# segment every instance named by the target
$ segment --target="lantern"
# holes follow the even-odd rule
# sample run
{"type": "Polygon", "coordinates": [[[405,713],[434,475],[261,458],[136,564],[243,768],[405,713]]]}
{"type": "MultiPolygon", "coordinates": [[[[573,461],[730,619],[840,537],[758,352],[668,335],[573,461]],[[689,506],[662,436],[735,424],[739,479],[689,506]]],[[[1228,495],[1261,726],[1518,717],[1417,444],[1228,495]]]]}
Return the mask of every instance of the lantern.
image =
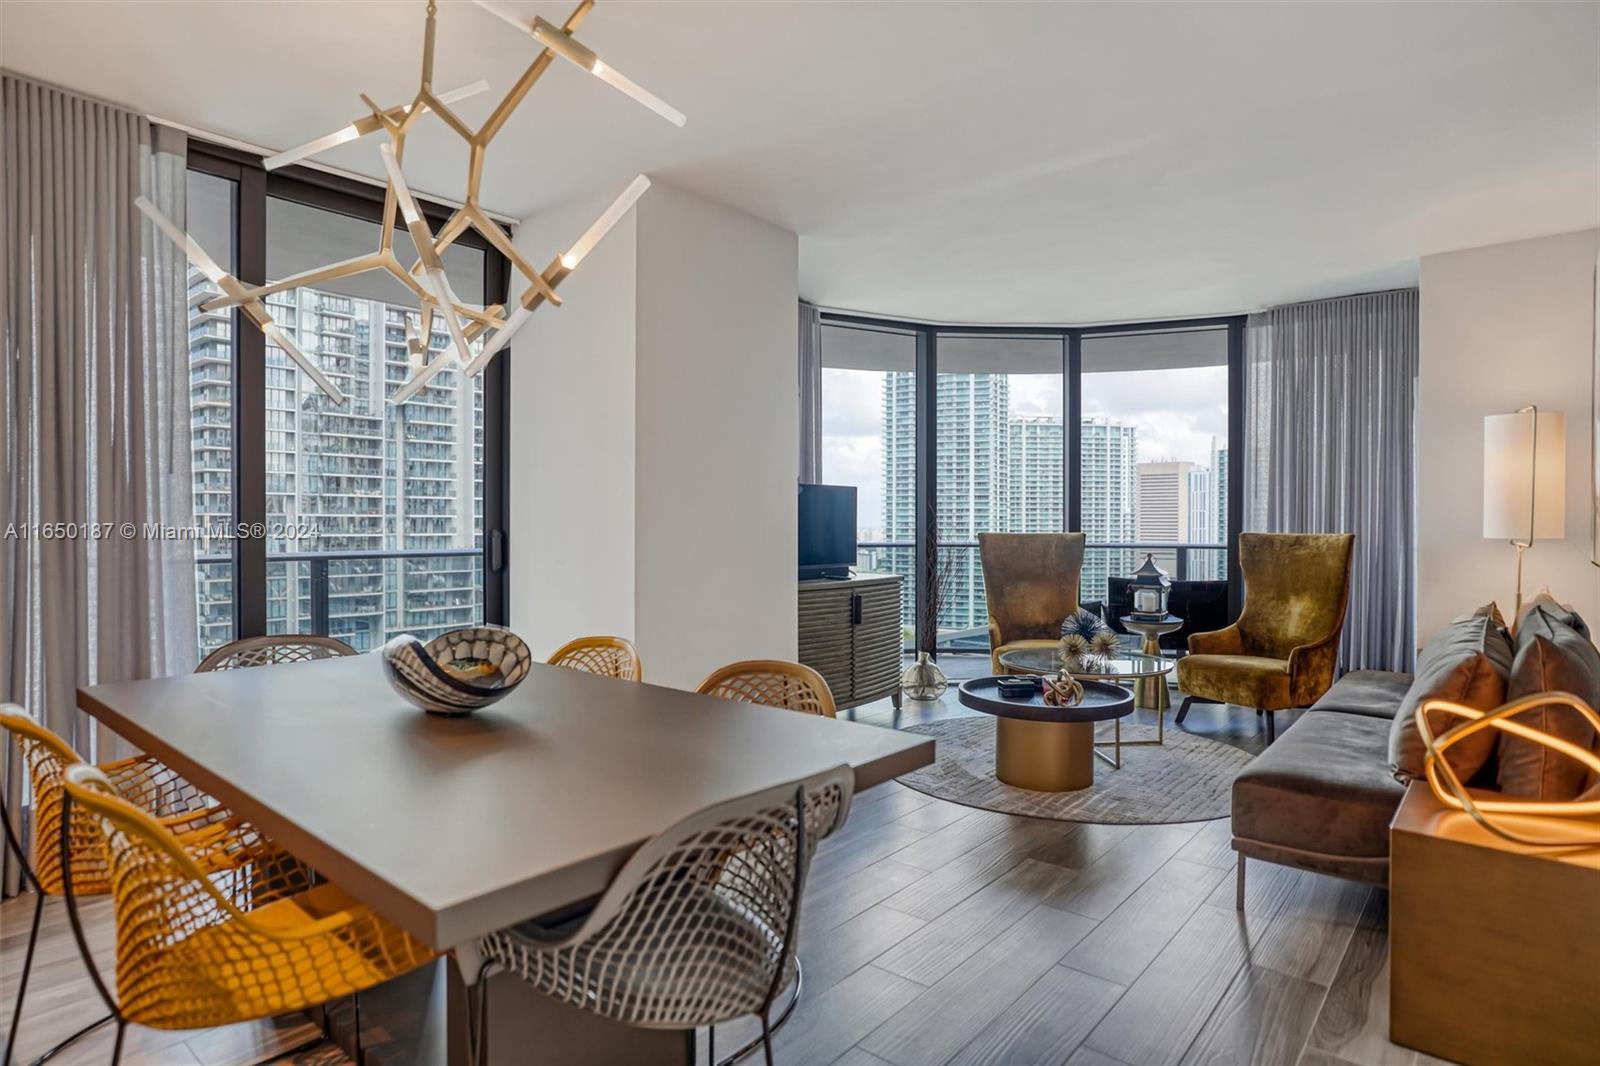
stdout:
{"type": "Polygon", "coordinates": [[[1133,605],[1132,616],[1149,619],[1162,619],[1168,616],[1168,599],[1172,585],[1167,575],[1155,564],[1152,553],[1148,553],[1145,562],[1133,573],[1130,587],[1133,605]]]}

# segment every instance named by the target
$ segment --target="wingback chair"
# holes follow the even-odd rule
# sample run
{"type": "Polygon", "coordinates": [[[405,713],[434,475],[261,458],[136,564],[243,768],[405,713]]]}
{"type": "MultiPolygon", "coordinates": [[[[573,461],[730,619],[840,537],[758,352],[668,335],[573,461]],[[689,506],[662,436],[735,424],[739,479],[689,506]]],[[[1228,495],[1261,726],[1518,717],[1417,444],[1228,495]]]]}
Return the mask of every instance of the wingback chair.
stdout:
{"type": "Polygon", "coordinates": [[[999,662],[1002,652],[1029,647],[1053,646],[1060,640],[1062,621],[1078,610],[1081,573],[1085,547],[1085,535],[1081,533],[983,533],[978,536],[987,603],[992,672],[998,675],[1006,672],[999,662]]]}
{"type": "Polygon", "coordinates": [[[1241,533],[1239,550],[1246,595],[1241,615],[1232,626],[1213,632],[1192,634],[1188,639],[1189,655],[1177,662],[1178,685],[1185,696],[1175,721],[1182,723],[1193,700],[1221,702],[1255,709],[1265,715],[1269,744],[1275,737],[1275,711],[1311,705],[1331,687],[1346,611],[1354,536],[1347,534],[1299,534],[1241,533]]]}

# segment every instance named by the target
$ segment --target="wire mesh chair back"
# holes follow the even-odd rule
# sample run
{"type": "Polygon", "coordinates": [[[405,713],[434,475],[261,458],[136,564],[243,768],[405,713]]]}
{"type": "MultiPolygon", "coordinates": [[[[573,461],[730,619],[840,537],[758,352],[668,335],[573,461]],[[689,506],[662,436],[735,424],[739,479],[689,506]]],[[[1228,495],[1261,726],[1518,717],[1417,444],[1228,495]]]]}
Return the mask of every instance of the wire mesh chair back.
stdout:
{"type": "MultiPolygon", "coordinates": [[[[18,704],[0,704],[0,725],[15,738],[28,773],[33,802],[32,872],[39,891],[54,895],[63,894],[63,858],[60,846],[63,812],[63,775],[67,768],[83,761],[65,740],[39,723],[18,704]]],[[[205,794],[152,756],[141,756],[109,763],[100,768],[117,791],[139,806],[198,829],[211,822],[224,823],[230,816],[205,794]]],[[[91,817],[79,811],[72,824],[68,854],[75,891],[84,895],[103,895],[112,891],[101,832],[91,817]]]]}
{"type": "Polygon", "coordinates": [[[780,660],[750,660],[729,664],[714,672],[697,687],[697,692],[721,698],[798,711],[832,718],[836,716],[835,703],[826,680],[815,670],[802,664],[780,660]]]}
{"type": "Polygon", "coordinates": [[[486,958],[522,976],[539,991],[562,1002],[638,1027],[686,1029],[765,1011],[779,991],[793,945],[805,877],[816,843],[845,821],[853,790],[853,774],[842,766],[813,777],[731,801],[692,816],[645,844],[627,863],[579,929],[564,940],[549,940],[527,924],[486,936],[478,947],[486,958]]]}
{"type": "MultiPolygon", "coordinates": [[[[234,883],[208,876],[205,838],[181,839],[147,813],[116,795],[112,781],[95,767],[79,764],[64,771],[63,788],[69,811],[90,814],[102,835],[110,870],[116,920],[116,1001],[120,1019],[162,1029],[203,1028],[284,1014],[352,994],[406,972],[434,958],[432,951],[329,884],[311,885],[311,872],[283,851],[257,857],[234,883]]],[[[74,885],[66,892],[77,932],[74,885]]]]}
{"type": "Polygon", "coordinates": [[[613,636],[586,636],[571,641],[559,648],[548,660],[549,664],[604,676],[634,681],[642,681],[642,663],[634,646],[625,639],[613,636]]]}
{"type": "Polygon", "coordinates": [[[342,641],[331,637],[298,634],[294,635],[272,635],[241,638],[219,648],[204,658],[196,668],[195,673],[245,668],[283,663],[309,661],[357,654],[354,648],[342,641]]]}

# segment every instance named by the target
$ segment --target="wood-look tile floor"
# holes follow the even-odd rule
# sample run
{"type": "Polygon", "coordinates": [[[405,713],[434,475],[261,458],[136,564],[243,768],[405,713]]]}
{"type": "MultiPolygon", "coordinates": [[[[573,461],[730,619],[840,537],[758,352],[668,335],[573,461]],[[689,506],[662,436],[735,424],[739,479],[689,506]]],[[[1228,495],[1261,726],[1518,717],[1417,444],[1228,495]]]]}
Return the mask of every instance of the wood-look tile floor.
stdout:
{"type": "MultiPolygon", "coordinates": [[[[775,1038],[780,1065],[935,1066],[939,1064],[1260,1064],[1274,1066],[1431,1066],[1436,1060],[1387,1042],[1386,894],[1361,885],[1251,862],[1244,913],[1234,907],[1234,859],[1226,820],[1166,826],[1106,826],[1044,821],[961,807],[891,783],[858,795],[846,826],[820,847],[807,890],[799,948],[805,971],[803,1002],[775,1038]]],[[[50,902],[22,1025],[17,1061],[26,1061],[100,1012],[76,952],[58,900],[50,902]]],[[[299,1044],[315,1032],[303,1018],[180,1034],[131,1029],[125,1063],[192,1066],[256,1062],[299,1044]]],[[[0,1025],[8,1024],[33,900],[23,897],[0,904],[0,1025]]],[[[1248,710],[1206,705],[1194,709],[1183,727],[1257,752],[1265,745],[1264,728],[1248,710]]],[[[952,692],[939,701],[894,712],[887,702],[845,714],[889,727],[964,713],[952,692]]],[[[110,1027],[74,1045],[57,1062],[99,1064],[109,1059],[110,1027]]],[[[93,901],[91,940],[110,973],[111,918],[104,901],[93,901]]],[[[753,1027],[734,1024],[717,1030],[718,1052],[730,1051],[753,1027]]],[[[327,1048],[282,1061],[331,1066],[347,1060],[327,1048]]],[[[956,662],[952,674],[980,668],[956,662]]]]}

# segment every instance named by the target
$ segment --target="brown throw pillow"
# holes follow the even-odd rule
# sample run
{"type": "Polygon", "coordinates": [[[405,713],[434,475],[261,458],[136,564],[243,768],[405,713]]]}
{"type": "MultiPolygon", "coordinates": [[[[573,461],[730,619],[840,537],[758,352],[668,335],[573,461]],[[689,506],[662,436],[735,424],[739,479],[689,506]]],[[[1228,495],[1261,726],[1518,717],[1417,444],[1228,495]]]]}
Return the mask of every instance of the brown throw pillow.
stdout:
{"type": "MultiPolygon", "coordinates": [[[[1566,691],[1595,706],[1600,699],[1600,654],[1591,641],[1587,627],[1577,615],[1543,604],[1523,614],[1516,636],[1516,652],[1507,692],[1507,700],[1544,692],[1566,691]]],[[[1500,790],[1508,796],[1546,800],[1567,800],[1577,797],[1584,789],[1588,768],[1538,743],[1503,733],[1499,739],[1497,776],[1500,790]]],[[[1516,720],[1589,749],[1596,745],[1595,731],[1580,713],[1568,707],[1544,705],[1518,715],[1516,720]]]]}
{"type": "MultiPolygon", "coordinates": [[[[1389,740],[1389,761],[1396,778],[1404,783],[1423,775],[1426,749],[1414,713],[1426,699],[1441,698],[1481,710],[1490,710],[1504,702],[1513,649],[1493,603],[1469,615],[1457,618],[1434,636],[1420,652],[1415,676],[1392,723],[1389,740]]],[[[1495,753],[1497,733],[1484,730],[1451,747],[1444,756],[1464,784],[1477,774],[1495,753]]],[[[1429,725],[1435,736],[1463,720],[1455,716],[1437,712],[1429,715],[1429,725]]]]}

